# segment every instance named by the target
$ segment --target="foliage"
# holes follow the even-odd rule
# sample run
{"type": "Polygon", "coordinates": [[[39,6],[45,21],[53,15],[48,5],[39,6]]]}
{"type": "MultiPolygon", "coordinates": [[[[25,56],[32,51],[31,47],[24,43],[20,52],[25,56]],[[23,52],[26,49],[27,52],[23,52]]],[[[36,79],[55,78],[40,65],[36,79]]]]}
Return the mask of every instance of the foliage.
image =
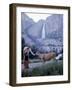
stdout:
{"type": "Polygon", "coordinates": [[[35,68],[30,71],[25,72],[23,76],[23,77],[28,76],[46,76],[59,75],[63,75],[63,62],[62,61],[56,62],[58,61],[53,61],[52,63],[48,63],[45,65],[41,65],[43,66],[37,67],[35,68]]]}
{"type": "Polygon", "coordinates": [[[21,53],[21,58],[23,61],[23,49],[25,45],[25,41],[23,37],[21,40],[21,51],[22,55],[21,53]]]}

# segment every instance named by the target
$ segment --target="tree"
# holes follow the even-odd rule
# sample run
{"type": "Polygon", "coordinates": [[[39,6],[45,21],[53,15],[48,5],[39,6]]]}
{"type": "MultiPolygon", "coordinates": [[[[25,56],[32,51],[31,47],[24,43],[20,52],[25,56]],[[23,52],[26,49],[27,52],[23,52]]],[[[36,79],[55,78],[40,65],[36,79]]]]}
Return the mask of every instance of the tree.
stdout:
{"type": "Polygon", "coordinates": [[[25,42],[24,38],[21,38],[21,58],[23,61],[23,49],[25,46],[25,42]]]}

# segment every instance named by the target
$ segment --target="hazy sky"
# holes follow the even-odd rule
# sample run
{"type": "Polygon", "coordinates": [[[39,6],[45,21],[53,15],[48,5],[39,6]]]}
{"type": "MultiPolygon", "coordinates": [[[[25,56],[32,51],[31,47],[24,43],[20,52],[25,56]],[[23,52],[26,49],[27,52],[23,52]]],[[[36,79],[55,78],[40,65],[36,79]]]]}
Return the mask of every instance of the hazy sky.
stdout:
{"type": "Polygon", "coordinates": [[[40,19],[44,19],[44,21],[47,17],[53,15],[51,14],[38,14],[28,13],[24,13],[31,18],[36,22],[40,20],[40,19]]]}

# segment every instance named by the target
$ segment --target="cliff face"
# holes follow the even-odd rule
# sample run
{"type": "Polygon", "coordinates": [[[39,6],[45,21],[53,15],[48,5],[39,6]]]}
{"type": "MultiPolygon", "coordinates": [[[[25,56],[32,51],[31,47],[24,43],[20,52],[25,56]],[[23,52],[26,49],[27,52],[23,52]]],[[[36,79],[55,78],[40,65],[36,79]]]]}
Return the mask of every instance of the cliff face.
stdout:
{"type": "Polygon", "coordinates": [[[53,38],[57,39],[61,38],[62,40],[63,36],[63,15],[62,14],[60,15],[61,14],[56,15],[58,14],[53,14],[53,15],[47,18],[46,21],[46,29],[45,27],[46,31],[46,36],[49,38],[53,38]]]}
{"type": "Polygon", "coordinates": [[[50,16],[45,19],[47,20],[41,20],[43,19],[39,20],[36,24],[31,17],[30,19],[26,14],[22,13],[21,18],[21,31],[22,29],[21,33],[22,31],[22,36],[25,40],[25,43],[31,46],[34,45],[40,50],[47,51],[49,51],[51,48],[52,45],[52,49],[54,47],[62,47],[63,45],[63,15],[61,14],[53,14],[50,16]],[[42,39],[42,31],[44,23],[45,23],[45,39],[42,39]]]}

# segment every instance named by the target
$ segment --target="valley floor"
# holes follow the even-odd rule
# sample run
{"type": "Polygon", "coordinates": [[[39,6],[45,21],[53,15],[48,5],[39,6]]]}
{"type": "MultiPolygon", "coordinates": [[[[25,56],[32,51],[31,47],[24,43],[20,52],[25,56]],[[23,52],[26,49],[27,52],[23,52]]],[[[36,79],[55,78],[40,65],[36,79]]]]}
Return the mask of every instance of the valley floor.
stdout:
{"type": "Polygon", "coordinates": [[[44,62],[39,60],[39,59],[34,60],[36,59],[32,60],[30,60],[29,67],[29,69],[25,69],[24,66],[24,64],[22,64],[22,77],[26,77],[27,75],[27,77],[30,76],[41,76],[54,75],[62,75],[63,73],[63,60],[53,60],[44,62]]]}

